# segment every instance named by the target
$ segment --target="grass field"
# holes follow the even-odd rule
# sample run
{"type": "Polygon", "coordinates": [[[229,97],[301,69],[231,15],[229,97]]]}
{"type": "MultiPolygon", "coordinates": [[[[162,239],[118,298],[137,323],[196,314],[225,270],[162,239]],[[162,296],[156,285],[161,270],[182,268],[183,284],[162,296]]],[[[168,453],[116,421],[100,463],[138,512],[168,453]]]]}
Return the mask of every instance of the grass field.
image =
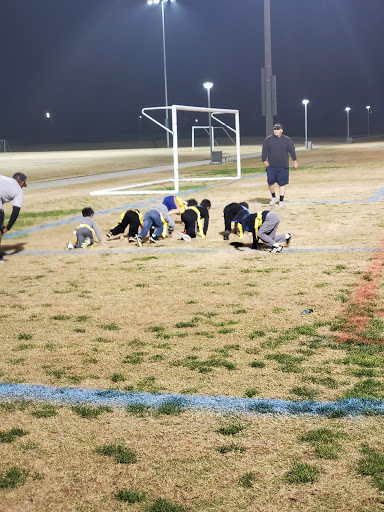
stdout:
{"type": "MultiPolygon", "coordinates": [[[[24,206],[16,225],[2,243],[8,261],[1,266],[1,296],[0,382],[7,385],[29,384],[95,390],[107,397],[115,391],[129,393],[134,402],[128,406],[69,403],[4,399],[0,404],[0,511],[70,511],[211,512],[334,511],[373,512],[384,510],[384,445],[382,405],[384,398],[384,305],[383,282],[384,242],[384,190],[381,164],[383,145],[379,142],[326,146],[298,154],[300,169],[292,172],[284,209],[270,207],[265,175],[258,158],[243,161],[243,180],[205,185],[203,181],[182,189],[183,197],[210,198],[212,205],[208,237],[187,243],[176,239],[182,225],[178,219],[174,236],[155,246],[145,243],[143,249],[116,238],[90,250],[64,251],[83,207],[91,205],[103,234],[116,224],[123,210],[132,205],[143,210],[161,201],[158,196],[89,196],[91,190],[116,187],[144,180],[135,176],[43,189],[26,188],[24,206]],[[291,246],[280,254],[233,247],[222,240],[224,206],[231,201],[249,201],[251,211],[274,208],[281,219],[278,232],[295,234],[291,246]],[[363,414],[353,415],[340,411],[319,415],[271,414],[268,399],[312,403],[365,400],[363,414]],[[186,408],[181,397],[245,397],[255,404],[247,413],[186,408]],[[151,407],[139,397],[178,396],[151,407]]],[[[24,154],[23,169],[31,183],[93,174],[93,164],[75,153],[55,171],[55,163],[44,157],[44,165],[24,154]]],[[[131,162],[120,161],[116,169],[116,153],[101,152],[98,173],[159,164],[156,154],[141,161],[136,151],[131,162]]],[[[232,174],[233,163],[183,170],[184,176],[232,174]]],[[[14,173],[10,156],[0,155],[2,174],[14,173]]],[[[159,172],[145,179],[165,179],[170,174],[159,172]]]]}

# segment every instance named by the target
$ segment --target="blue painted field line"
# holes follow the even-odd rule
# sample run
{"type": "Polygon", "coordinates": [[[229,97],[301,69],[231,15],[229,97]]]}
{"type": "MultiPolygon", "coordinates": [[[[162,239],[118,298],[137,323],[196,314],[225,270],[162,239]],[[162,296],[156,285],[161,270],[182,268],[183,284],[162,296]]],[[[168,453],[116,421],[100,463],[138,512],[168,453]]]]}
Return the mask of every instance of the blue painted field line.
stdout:
{"type": "MultiPolygon", "coordinates": [[[[80,250],[44,251],[25,251],[13,253],[12,256],[35,256],[58,255],[64,254],[71,257],[80,256],[105,255],[122,254],[134,254],[138,256],[146,254],[177,254],[216,253],[245,252],[256,255],[260,253],[265,253],[270,251],[264,250],[254,251],[246,247],[238,249],[233,248],[213,249],[194,248],[189,249],[183,248],[169,248],[156,246],[156,248],[151,248],[147,249],[143,248],[123,249],[97,250],[80,250]]],[[[384,248],[318,248],[284,249],[283,254],[290,253],[316,253],[339,252],[373,252],[384,251],[384,248]]]]}
{"type": "Polygon", "coordinates": [[[122,392],[115,390],[96,390],[76,388],[56,388],[43,385],[15,384],[0,384],[0,400],[13,401],[29,400],[35,402],[72,405],[77,404],[85,404],[93,406],[105,406],[124,407],[140,404],[153,408],[157,408],[166,403],[173,402],[186,409],[207,410],[221,412],[236,412],[260,414],[271,413],[297,415],[303,414],[312,415],[332,416],[372,414],[384,415],[384,401],[380,400],[358,399],[347,399],[333,402],[293,401],[274,399],[254,399],[220,396],[212,396],[157,393],[153,394],[145,392],[122,392]]]}

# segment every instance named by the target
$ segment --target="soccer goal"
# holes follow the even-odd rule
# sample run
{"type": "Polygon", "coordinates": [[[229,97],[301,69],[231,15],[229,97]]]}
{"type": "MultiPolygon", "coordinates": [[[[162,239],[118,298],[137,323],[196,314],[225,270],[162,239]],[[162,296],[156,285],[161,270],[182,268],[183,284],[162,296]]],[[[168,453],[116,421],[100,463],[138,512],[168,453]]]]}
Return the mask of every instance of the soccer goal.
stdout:
{"type": "Polygon", "coordinates": [[[122,195],[163,194],[163,195],[179,193],[180,182],[189,181],[194,181],[235,180],[241,178],[240,130],[239,115],[239,110],[200,107],[177,105],[173,105],[170,107],[147,107],[142,109],[142,114],[156,124],[170,133],[173,137],[173,178],[142,183],[95,191],[90,192],[90,195],[122,195]],[[229,177],[227,176],[203,177],[180,178],[179,173],[179,157],[178,134],[178,114],[183,111],[208,113],[213,118],[222,124],[228,127],[225,123],[218,119],[216,116],[227,114],[234,116],[235,128],[231,128],[235,134],[237,159],[237,171],[236,176],[229,177]],[[172,130],[161,123],[152,116],[155,111],[167,110],[171,110],[172,116],[172,130]],[[155,190],[142,189],[142,187],[148,187],[165,183],[171,183],[171,188],[168,190],[155,190]]]}
{"type": "MultiPolygon", "coordinates": [[[[216,143],[218,145],[216,141],[217,137],[216,133],[217,131],[221,131],[226,136],[229,138],[233,145],[236,145],[236,141],[232,138],[227,129],[223,126],[212,126],[212,147],[214,148],[216,143]]],[[[196,150],[195,149],[196,130],[203,130],[209,137],[209,126],[204,126],[194,125],[196,126],[192,126],[192,151],[196,150]]],[[[228,127],[231,131],[233,129],[229,127],[228,127]]]]}

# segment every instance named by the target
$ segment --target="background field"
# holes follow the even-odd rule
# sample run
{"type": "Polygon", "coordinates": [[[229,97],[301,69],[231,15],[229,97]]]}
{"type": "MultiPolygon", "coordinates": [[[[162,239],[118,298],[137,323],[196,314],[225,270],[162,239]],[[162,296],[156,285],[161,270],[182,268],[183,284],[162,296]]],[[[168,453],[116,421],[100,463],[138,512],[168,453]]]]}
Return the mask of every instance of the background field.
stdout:
{"type": "MultiPolygon", "coordinates": [[[[279,232],[293,232],[293,245],[279,254],[233,247],[222,240],[224,206],[233,201],[249,201],[251,210],[270,209],[265,174],[259,156],[244,160],[242,181],[184,184],[181,191],[185,198],[211,199],[212,207],[208,237],[187,244],[176,237],[182,226],[178,220],[174,236],[155,246],[134,247],[127,239],[105,240],[102,245],[92,250],[64,251],[83,207],[92,206],[103,234],[115,225],[124,209],[133,206],[143,210],[161,201],[161,196],[89,196],[90,191],[170,176],[169,172],[106,178],[91,183],[51,181],[167,164],[171,152],[119,151],[0,155],[0,173],[11,175],[17,168],[29,176],[24,205],[16,225],[2,243],[8,261],[1,267],[2,323],[0,378],[3,383],[22,383],[121,391],[297,400],[331,401],[348,398],[384,399],[384,309],[382,272],[384,240],[382,161],[382,141],[336,146],[326,145],[298,154],[300,169],[292,172],[285,209],[274,207],[281,219],[279,232]],[[300,314],[308,307],[314,310],[309,316],[300,314]]],[[[0,449],[0,511],[105,511],[115,510],[154,511],[341,511],[372,512],[384,509],[384,444],[382,415],[372,415],[328,417],[225,413],[186,410],[175,400],[162,409],[77,407],[27,402],[1,404],[0,449]]],[[[234,163],[182,170],[184,176],[234,174],[234,163]]],[[[207,156],[199,151],[194,158],[203,160],[207,156]]],[[[258,153],[259,147],[249,147],[248,153],[258,153]]],[[[190,161],[191,154],[185,149],[184,161],[190,161]]]]}

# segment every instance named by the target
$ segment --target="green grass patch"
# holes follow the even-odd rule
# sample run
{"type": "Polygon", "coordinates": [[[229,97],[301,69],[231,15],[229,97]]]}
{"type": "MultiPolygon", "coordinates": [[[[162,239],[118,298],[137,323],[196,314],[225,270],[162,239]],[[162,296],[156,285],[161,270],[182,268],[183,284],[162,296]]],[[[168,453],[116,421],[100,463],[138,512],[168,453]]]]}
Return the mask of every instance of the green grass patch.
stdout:
{"type": "Polygon", "coordinates": [[[372,378],[364,380],[358,383],[350,389],[345,392],[342,397],[345,398],[357,398],[380,399],[384,399],[384,384],[380,381],[372,378]]]}
{"type": "Polygon", "coordinates": [[[132,404],[127,406],[125,410],[126,410],[127,413],[135,416],[142,417],[146,416],[149,413],[150,407],[144,404],[136,403],[137,404],[132,404]]]}
{"type": "Polygon", "coordinates": [[[116,331],[120,329],[120,328],[116,323],[113,322],[108,324],[103,324],[102,323],[101,328],[105,330],[116,331]]]}
{"type": "Polygon", "coordinates": [[[245,450],[245,448],[235,443],[229,443],[231,444],[222,445],[217,448],[217,451],[220,453],[225,454],[231,452],[236,452],[243,453],[245,450]]]}
{"type": "Polygon", "coordinates": [[[120,501],[125,502],[131,504],[141,502],[145,500],[147,496],[145,492],[135,491],[123,489],[121,489],[115,494],[115,498],[120,501]]]}
{"type": "Polygon", "coordinates": [[[12,488],[12,489],[20,486],[24,484],[29,474],[29,471],[25,470],[19,468],[14,466],[4,473],[0,474],[0,489],[12,488]]]}
{"type": "Polygon", "coordinates": [[[252,472],[247,472],[239,478],[239,485],[244,488],[248,489],[253,487],[254,483],[256,480],[256,475],[252,472]]]}
{"type": "Polygon", "coordinates": [[[249,388],[245,390],[244,395],[245,397],[250,398],[251,398],[258,395],[259,394],[259,390],[255,388],[249,388]]]}
{"type": "Polygon", "coordinates": [[[285,477],[286,481],[292,484],[303,483],[314,483],[319,479],[320,471],[316,466],[306,463],[295,462],[292,467],[291,470],[286,473],[285,477]]]}
{"type": "Polygon", "coordinates": [[[183,506],[176,504],[170,502],[165,499],[161,498],[158,498],[155,502],[146,509],[146,512],[186,512],[186,510],[183,506]]]}
{"type": "Polygon", "coordinates": [[[359,460],[357,469],[357,473],[364,476],[372,476],[371,484],[376,487],[382,492],[384,492],[384,453],[370,449],[367,445],[363,445],[362,450],[363,457],[359,460]]]}
{"type": "Polygon", "coordinates": [[[133,450],[122,445],[104,445],[96,449],[96,453],[114,458],[115,462],[122,464],[132,464],[137,462],[137,458],[136,454],[133,450]]]}
{"type": "Polygon", "coordinates": [[[291,389],[290,392],[295,395],[302,399],[307,400],[313,400],[318,394],[317,390],[310,388],[306,386],[296,386],[291,389]]]}
{"type": "Polygon", "coordinates": [[[225,436],[232,436],[237,434],[245,429],[245,426],[242,425],[238,423],[230,425],[221,427],[216,431],[219,433],[225,436]]]}
{"type": "Polygon", "coordinates": [[[31,340],[33,338],[32,334],[28,333],[19,333],[18,338],[20,340],[31,340]]]}
{"type": "Polygon", "coordinates": [[[0,431],[0,443],[10,443],[14,441],[17,437],[22,437],[28,434],[29,432],[22,430],[24,429],[17,428],[13,428],[7,431],[0,431]]]}
{"type": "Polygon", "coordinates": [[[107,406],[92,407],[83,405],[78,405],[76,406],[72,406],[72,411],[78,415],[83,418],[89,419],[93,419],[96,418],[102,414],[106,412],[112,412],[111,408],[107,406]]]}
{"type": "Polygon", "coordinates": [[[163,402],[156,410],[158,414],[171,416],[169,415],[177,415],[181,414],[184,410],[183,403],[182,405],[182,400],[176,399],[171,399],[163,402]]]}
{"type": "Polygon", "coordinates": [[[53,405],[47,404],[48,405],[43,405],[42,407],[35,410],[31,412],[32,415],[37,418],[46,418],[53,417],[57,415],[57,409],[53,405]]]}
{"type": "Polygon", "coordinates": [[[265,362],[259,360],[255,360],[251,362],[250,365],[253,368],[264,368],[266,366],[265,362]]]}

